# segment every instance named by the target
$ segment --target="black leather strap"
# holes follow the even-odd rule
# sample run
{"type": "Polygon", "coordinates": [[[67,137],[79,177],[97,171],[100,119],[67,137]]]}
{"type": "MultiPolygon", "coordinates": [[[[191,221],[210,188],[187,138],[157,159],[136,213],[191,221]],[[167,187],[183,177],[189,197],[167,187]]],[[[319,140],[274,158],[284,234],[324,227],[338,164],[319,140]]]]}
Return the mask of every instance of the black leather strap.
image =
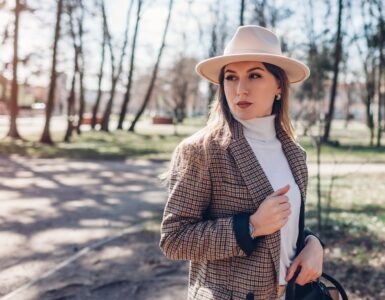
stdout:
{"type": "MultiPolygon", "coordinates": [[[[296,286],[295,282],[297,278],[300,271],[300,269],[297,269],[297,270],[293,277],[288,283],[286,291],[286,295],[285,300],[299,300],[297,299],[296,298],[296,286]]],[[[337,289],[342,298],[342,300],[348,300],[347,294],[341,284],[334,278],[330,275],[324,272],[323,272],[321,276],[333,284],[337,289]]]]}
{"type": "Polygon", "coordinates": [[[330,275],[326,273],[323,272],[321,276],[330,282],[336,287],[340,294],[342,298],[342,300],[348,300],[347,294],[346,293],[344,289],[340,283],[334,278],[330,275]]]}

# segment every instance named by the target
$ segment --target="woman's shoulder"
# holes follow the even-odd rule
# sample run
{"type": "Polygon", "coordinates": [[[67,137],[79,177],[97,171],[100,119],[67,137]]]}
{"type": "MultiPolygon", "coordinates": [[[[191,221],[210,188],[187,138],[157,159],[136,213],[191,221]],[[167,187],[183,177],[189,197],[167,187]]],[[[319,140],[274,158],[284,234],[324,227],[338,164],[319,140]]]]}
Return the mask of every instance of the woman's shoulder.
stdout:
{"type": "Polygon", "coordinates": [[[177,151],[190,152],[193,154],[200,155],[204,152],[209,153],[212,149],[216,149],[221,146],[217,138],[205,128],[202,128],[193,134],[187,137],[180,142],[177,146],[177,151]]]}

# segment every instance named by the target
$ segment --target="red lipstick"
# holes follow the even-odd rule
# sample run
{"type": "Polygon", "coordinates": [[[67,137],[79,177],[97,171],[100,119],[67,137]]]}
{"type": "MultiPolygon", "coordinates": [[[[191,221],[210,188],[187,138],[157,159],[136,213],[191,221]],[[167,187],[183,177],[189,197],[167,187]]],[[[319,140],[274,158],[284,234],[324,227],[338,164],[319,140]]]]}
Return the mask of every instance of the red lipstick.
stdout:
{"type": "Polygon", "coordinates": [[[239,101],[236,105],[243,109],[246,108],[247,108],[253,103],[251,103],[247,101],[239,101]]]}

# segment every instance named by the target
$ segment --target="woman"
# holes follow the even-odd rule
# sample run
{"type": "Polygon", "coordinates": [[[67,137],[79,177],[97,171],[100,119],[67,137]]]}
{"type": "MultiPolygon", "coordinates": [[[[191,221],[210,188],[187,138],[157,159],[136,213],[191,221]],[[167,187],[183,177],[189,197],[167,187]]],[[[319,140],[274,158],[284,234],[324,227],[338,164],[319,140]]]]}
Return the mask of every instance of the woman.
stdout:
{"type": "Polygon", "coordinates": [[[305,64],[282,55],[279,40],[274,33],[260,26],[240,26],[222,55],[202,61],[196,68],[198,74],[219,86],[217,97],[212,104],[207,125],[195,134],[181,142],[174,151],[168,176],[169,194],[162,221],[160,246],[165,255],[171,259],[190,260],[188,299],[284,299],[287,282],[292,278],[295,272],[300,272],[295,282],[301,286],[316,279],[322,274],[323,246],[318,238],[304,227],[304,208],[308,179],[305,150],[296,143],[289,115],[288,88],[290,83],[303,81],[308,78],[310,72],[305,64]]]}

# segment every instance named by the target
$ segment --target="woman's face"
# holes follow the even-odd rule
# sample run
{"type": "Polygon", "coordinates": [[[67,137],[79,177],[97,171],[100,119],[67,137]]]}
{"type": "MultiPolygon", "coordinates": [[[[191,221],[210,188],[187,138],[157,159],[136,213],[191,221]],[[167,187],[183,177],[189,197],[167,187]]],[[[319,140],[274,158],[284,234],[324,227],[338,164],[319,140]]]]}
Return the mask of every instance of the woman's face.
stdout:
{"type": "Polygon", "coordinates": [[[224,71],[224,90],[228,105],[233,115],[237,116],[239,119],[246,120],[257,117],[261,117],[271,115],[275,96],[281,93],[279,82],[265,67],[261,62],[252,61],[248,62],[237,62],[226,65],[224,71]]]}

